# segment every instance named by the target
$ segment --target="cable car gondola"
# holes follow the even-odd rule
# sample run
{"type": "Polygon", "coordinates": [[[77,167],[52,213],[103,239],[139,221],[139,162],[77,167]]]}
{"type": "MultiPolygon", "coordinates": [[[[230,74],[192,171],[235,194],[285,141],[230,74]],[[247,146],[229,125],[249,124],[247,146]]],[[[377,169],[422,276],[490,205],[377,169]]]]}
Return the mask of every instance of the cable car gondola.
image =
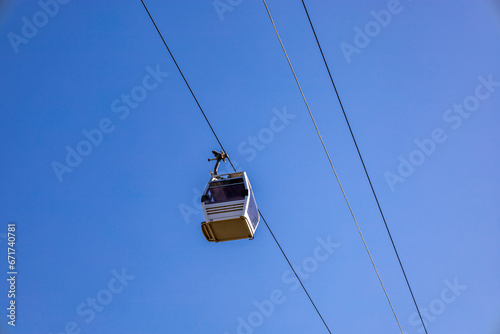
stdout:
{"type": "Polygon", "coordinates": [[[253,191],[245,171],[218,175],[217,171],[221,160],[226,161],[227,155],[225,152],[212,151],[216,158],[208,160],[217,160],[214,170],[201,198],[203,212],[206,221],[201,223],[201,229],[206,239],[211,242],[217,242],[244,239],[253,239],[260,218],[253,191]]]}

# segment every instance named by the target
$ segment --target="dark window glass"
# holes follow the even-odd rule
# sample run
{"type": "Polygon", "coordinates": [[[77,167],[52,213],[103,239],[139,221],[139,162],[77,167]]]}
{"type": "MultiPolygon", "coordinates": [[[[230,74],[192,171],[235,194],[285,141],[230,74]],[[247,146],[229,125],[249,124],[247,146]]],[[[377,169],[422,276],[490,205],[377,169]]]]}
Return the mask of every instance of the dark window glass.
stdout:
{"type": "Polygon", "coordinates": [[[243,192],[245,188],[243,181],[243,179],[239,178],[237,179],[231,179],[227,180],[215,181],[211,182],[206,194],[208,198],[205,202],[205,204],[212,204],[245,199],[243,192]]]}

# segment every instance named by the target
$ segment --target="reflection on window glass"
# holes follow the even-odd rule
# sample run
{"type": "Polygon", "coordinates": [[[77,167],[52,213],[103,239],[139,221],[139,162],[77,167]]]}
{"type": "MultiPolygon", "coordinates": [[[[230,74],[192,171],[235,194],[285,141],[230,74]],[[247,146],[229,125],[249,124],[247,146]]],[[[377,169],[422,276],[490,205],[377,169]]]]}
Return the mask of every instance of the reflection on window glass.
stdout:
{"type": "Polygon", "coordinates": [[[230,201],[241,200],[245,199],[243,192],[245,188],[244,186],[243,179],[239,178],[235,179],[216,181],[212,182],[211,183],[205,195],[209,198],[205,202],[205,204],[209,204],[226,202],[230,201]]]}
{"type": "Polygon", "coordinates": [[[254,229],[256,229],[259,221],[259,215],[257,207],[254,196],[252,191],[250,191],[250,197],[249,202],[248,213],[251,223],[252,224],[254,229]]]}

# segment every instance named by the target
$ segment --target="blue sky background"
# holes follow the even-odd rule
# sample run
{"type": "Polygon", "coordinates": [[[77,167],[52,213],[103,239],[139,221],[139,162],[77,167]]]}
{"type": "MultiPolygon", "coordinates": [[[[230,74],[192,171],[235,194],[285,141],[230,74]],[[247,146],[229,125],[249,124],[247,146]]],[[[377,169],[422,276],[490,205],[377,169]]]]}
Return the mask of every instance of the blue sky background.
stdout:
{"type": "MultiPolygon", "coordinates": [[[[17,327],[7,326],[7,281],[0,281],[1,333],[327,333],[304,292],[289,281],[289,268],[262,221],[253,240],[214,244],[206,242],[200,230],[199,196],[209,178],[211,150],[220,149],[139,1],[86,2],[74,0],[62,5],[25,43],[13,46],[10,32],[22,36],[23,16],[30,22],[42,9],[36,1],[3,1],[1,10],[0,149],[2,184],[0,192],[0,248],[5,252],[7,223],[17,222],[17,327]],[[103,119],[109,132],[71,172],[63,173],[61,183],[52,167],[54,161],[65,164],[67,145],[76,150],[86,132],[99,127],[103,119]],[[150,67],[166,74],[129,113],[113,111],[112,102],[139,90],[150,67]],[[90,310],[86,298],[97,298],[107,302],[93,318],[76,312],[90,310]],[[259,317],[257,305],[279,294],[271,313],[259,317]],[[115,274],[124,270],[129,279],[121,289],[115,274]]],[[[306,2],[420,308],[426,313],[428,333],[500,333],[500,268],[499,122],[500,86],[491,86],[491,92],[455,130],[444,118],[448,109],[474,95],[482,77],[500,83],[500,7],[495,1],[400,1],[398,14],[348,60],[340,48],[341,43],[354,45],[355,27],[362,29],[374,19],[370,12],[386,10],[390,1],[358,1],[306,2]],[[429,139],[436,128],[446,137],[404,181],[389,187],[385,173],[398,173],[399,156],[407,160],[418,148],[414,141],[429,139]],[[455,282],[461,287],[455,294],[447,287],[455,282]]],[[[316,263],[302,280],[333,333],[398,333],[397,326],[327,160],[261,1],[220,1],[231,8],[219,15],[212,1],[149,1],[147,5],[233,162],[249,174],[260,209],[292,263],[299,267],[316,263]],[[313,258],[320,239],[331,239],[338,247],[322,262],[313,258]],[[281,131],[265,137],[275,116],[286,111],[290,118],[281,131]],[[254,158],[248,151],[251,135],[258,138],[263,138],[254,158]]],[[[415,319],[415,310],[300,1],[268,0],[268,4],[352,206],[406,334],[422,333],[415,319]]],[[[0,265],[6,278],[7,261],[0,265]]]]}

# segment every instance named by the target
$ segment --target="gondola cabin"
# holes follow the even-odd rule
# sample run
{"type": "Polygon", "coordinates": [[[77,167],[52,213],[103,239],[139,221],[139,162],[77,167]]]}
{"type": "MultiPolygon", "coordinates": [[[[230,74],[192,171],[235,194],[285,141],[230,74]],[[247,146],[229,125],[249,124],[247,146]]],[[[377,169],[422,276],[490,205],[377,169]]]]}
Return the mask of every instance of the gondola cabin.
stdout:
{"type": "Polygon", "coordinates": [[[219,175],[213,173],[201,198],[202,203],[202,207],[206,221],[201,224],[202,231],[207,240],[213,242],[217,242],[244,239],[253,239],[255,231],[259,222],[259,214],[252,189],[245,171],[219,175]]]}

